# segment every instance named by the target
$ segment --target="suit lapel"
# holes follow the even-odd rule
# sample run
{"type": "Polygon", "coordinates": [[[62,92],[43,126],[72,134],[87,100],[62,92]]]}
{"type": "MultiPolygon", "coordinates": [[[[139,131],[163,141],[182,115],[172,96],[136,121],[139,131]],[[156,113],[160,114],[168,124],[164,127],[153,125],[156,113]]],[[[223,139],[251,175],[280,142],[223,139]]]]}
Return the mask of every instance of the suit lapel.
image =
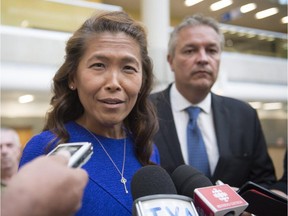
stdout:
{"type": "Polygon", "coordinates": [[[216,137],[219,151],[219,160],[216,166],[215,173],[214,171],[213,179],[218,180],[217,178],[222,175],[221,173],[225,172],[224,168],[222,165],[221,161],[221,157],[231,154],[230,152],[229,141],[230,128],[229,126],[231,117],[229,114],[229,112],[225,106],[223,98],[214,94],[212,94],[212,103],[213,117],[215,128],[216,137]]]}
{"type": "Polygon", "coordinates": [[[164,143],[169,151],[166,151],[172,153],[168,156],[178,165],[184,163],[184,161],[180,147],[180,145],[177,134],[172,112],[170,100],[170,92],[171,84],[157,99],[157,103],[158,117],[160,126],[159,133],[163,139],[164,143]]]}

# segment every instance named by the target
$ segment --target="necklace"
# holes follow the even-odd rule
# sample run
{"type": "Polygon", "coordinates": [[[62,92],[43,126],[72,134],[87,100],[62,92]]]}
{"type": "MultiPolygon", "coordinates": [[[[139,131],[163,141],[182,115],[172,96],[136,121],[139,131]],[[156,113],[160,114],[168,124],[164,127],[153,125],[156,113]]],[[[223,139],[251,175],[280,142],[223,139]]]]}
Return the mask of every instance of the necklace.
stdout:
{"type": "Polygon", "coordinates": [[[126,153],[126,137],[124,140],[124,147],[123,160],[121,173],[120,171],[111,157],[100,141],[92,132],[85,128],[96,140],[100,145],[103,150],[108,157],[110,161],[111,161],[113,165],[116,169],[118,173],[119,173],[121,177],[120,182],[123,184],[124,188],[126,194],[128,194],[128,191],[126,185],[127,180],[124,176],[125,165],[126,153]]]}

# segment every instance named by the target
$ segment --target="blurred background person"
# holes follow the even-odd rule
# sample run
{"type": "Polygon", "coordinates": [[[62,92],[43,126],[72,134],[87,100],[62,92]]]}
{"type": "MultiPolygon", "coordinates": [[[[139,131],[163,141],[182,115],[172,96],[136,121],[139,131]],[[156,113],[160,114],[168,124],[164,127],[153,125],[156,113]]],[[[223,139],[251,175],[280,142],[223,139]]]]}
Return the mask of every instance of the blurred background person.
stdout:
{"type": "Polygon", "coordinates": [[[266,187],[272,184],[276,180],[273,163],[268,153],[266,144],[258,116],[256,111],[246,103],[239,100],[217,95],[211,92],[211,88],[217,80],[224,41],[224,37],[215,19],[199,15],[194,15],[188,17],[175,27],[170,36],[167,59],[174,74],[175,82],[169,85],[167,89],[152,95],[152,100],[157,108],[160,129],[157,133],[154,140],[160,152],[161,165],[171,174],[179,165],[186,163],[198,169],[211,178],[213,183],[220,180],[234,187],[241,187],[246,181],[252,181],[266,187]]]}
{"type": "Polygon", "coordinates": [[[152,64],[148,55],[146,33],[142,25],[134,21],[124,12],[112,12],[90,17],[72,36],[67,43],[65,61],[55,75],[53,81],[53,96],[51,100],[52,109],[48,112],[47,119],[43,132],[33,137],[25,146],[21,160],[21,166],[39,156],[47,153],[60,143],[77,142],[92,142],[94,152],[91,158],[83,167],[89,175],[89,181],[83,196],[82,208],[77,212],[77,216],[99,215],[131,215],[133,201],[130,186],[133,175],[140,168],[145,165],[159,163],[159,157],[157,149],[153,144],[152,139],[158,127],[156,115],[153,106],[148,98],[153,84],[152,64]]]}
{"type": "Polygon", "coordinates": [[[21,155],[21,146],[19,136],[16,131],[10,128],[1,128],[0,149],[1,155],[0,153],[1,159],[1,190],[6,187],[9,183],[12,177],[17,173],[19,164],[19,160],[21,155]]]}

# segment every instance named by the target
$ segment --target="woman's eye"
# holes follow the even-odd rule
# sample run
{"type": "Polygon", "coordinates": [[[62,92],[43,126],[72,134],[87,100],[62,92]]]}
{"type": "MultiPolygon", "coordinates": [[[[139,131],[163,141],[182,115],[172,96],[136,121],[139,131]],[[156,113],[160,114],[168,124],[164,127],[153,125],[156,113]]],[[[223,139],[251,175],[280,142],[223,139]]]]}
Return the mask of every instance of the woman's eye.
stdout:
{"type": "Polygon", "coordinates": [[[137,72],[137,71],[134,67],[130,66],[125,66],[124,69],[124,71],[129,72],[137,72]]]}
{"type": "Polygon", "coordinates": [[[90,68],[104,68],[104,64],[102,63],[95,63],[91,65],[90,68]]]}

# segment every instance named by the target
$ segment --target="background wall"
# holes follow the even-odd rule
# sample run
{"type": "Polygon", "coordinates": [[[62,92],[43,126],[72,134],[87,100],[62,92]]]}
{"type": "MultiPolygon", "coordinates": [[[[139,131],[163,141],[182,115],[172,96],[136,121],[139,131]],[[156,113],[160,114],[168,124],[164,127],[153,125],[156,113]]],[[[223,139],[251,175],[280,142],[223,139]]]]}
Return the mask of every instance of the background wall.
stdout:
{"type": "MultiPolygon", "coordinates": [[[[8,126],[16,129],[20,134],[23,146],[34,135],[43,129],[45,114],[49,107],[51,80],[64,58],[65,43],[75,29],[87,18],[92,14],[105,10],[125,10],[137,20],[143,21],[141,13],[145,12],[142,7],[148,0],[93,0],[89,1],[73,0],[86,6],[66,4],[73,1],[8,0],[2,0],[1,5],[1,26],[0,30],[1,46],[1,126],[8,126]],[[18,102],[18,98],[26,94],[34,95],[34,102],[23,104],[18,102]]],[[[278,177],[283,173],[283,157],[287,144],[287,30],[287,25],[278,23],[280,16],[287,15],[287,7],[279,5],[270,0],[256,0],[259,10],[272,5],[280,8],[280,13],[266,20],[255,20],[252,14],[248,14],[239,19],[232,20],[221,24],[221,28],[225,36],[226,40],[220,71],[219,79],[213,89],[214,93],[233,97],[248,102],[257,110],[269,148],[269,153],[273,159],[278,177]],[[271,109],[272,102],[279,107],[271,109]],[[270,109],[266,108],[270,105],[270,109]]],[[[211,15],[218,19],[223,13],[250,1],[246,0],[236,1],[229,8],[214,12],[209,11],[207,4],[214,2],[214,0],[205,0],[200,4],[193,7],[185,7],[182,1],[176,0],[160,0],[170,7],[160,8],[165,11],[164,15],[169,16],[166,21],[170,22],[171,28],[180,22],[184,16],[197,12],[211,15]]],[[[154,72],[158,79],[153,91],[157,91],[166,87],[173,79],[173,74],[170,70],[165,58],[167,51],[166,46],[156,47],[150,46],[149,51],[155,65],[154,72]]],[[[159,39],[166,40],[169,32],[159,32],[159,39]]],[[[153,15],[148,11],[148,17],[153,15]]]]}

